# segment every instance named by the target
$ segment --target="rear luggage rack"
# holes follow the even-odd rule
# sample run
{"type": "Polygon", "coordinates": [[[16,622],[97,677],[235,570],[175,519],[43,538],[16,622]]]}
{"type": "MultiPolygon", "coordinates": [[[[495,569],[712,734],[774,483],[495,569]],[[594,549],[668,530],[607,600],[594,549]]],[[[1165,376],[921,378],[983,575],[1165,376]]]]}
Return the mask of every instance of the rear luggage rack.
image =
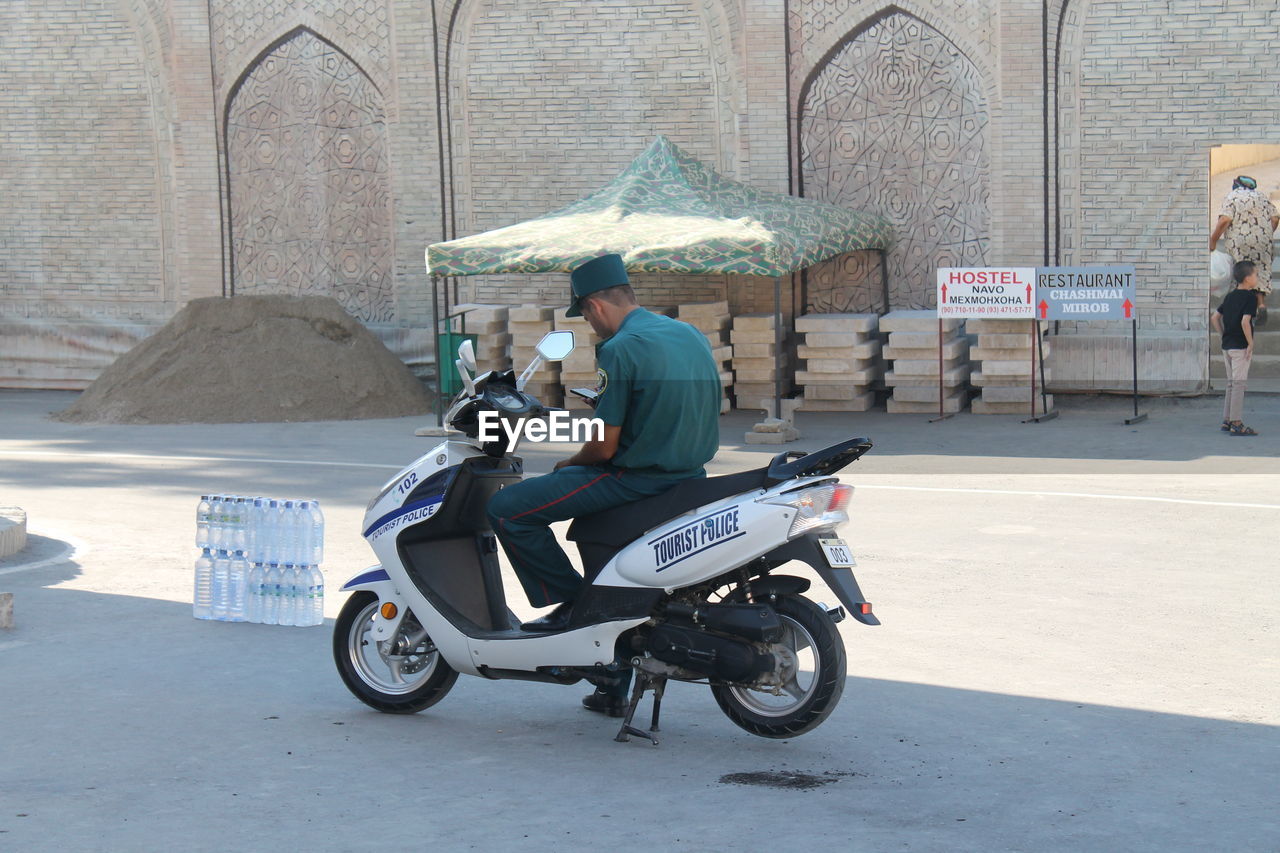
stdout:
{"type": "Polygon", "coordinates": [[[868,451],[873,445],[868,437],[852,438],[811,453],[792,451],[781,453],[774,457],[768,468],[768,479],[775,483],[798,477],[830,475],[842,469],[868,451]]]}

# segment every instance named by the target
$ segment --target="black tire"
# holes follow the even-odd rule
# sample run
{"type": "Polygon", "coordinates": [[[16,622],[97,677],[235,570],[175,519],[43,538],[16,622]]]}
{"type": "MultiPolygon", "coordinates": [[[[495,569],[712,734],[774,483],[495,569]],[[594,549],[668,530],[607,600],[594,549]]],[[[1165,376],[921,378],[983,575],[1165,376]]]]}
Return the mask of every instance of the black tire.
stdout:
{"type": "Polygon", "coordinates": [[[790,695],[792,702],[779,702],[768,692],[735,685],[712,685],[712,692],[722,711],[738,726],[755,735],[771,738],[788,738],[808,732],[822,723],[837,705],[844,688],[846,677],[846,653],[837,628],[828,615],[814,603],[800,596],[780,596],[772,604],[788,631],[783,642],[807,657],[811,653],[813,670],[811,681],[802,686],[796,678],[792,683],[802,696],[790,695]]]}
{"type": "MultiPolygon", "coordinates": [[[[408,714],[420,711],[436,703],[448,693],[457,678],[457,672],[450,667],[424,633],[407,655],[389,657],[386,652],[389,642],[378,643],[368,634],[379,604],[378,596],[369,591],[358,591],[348,599],[335,622],[333,648],[336,665],[344,683],[355,696],[369,706],[385,713],[408,714]]],[[[408,632],[418,630],[421,626],[410,612],[402,621],[398,641],[408,632]]]]}

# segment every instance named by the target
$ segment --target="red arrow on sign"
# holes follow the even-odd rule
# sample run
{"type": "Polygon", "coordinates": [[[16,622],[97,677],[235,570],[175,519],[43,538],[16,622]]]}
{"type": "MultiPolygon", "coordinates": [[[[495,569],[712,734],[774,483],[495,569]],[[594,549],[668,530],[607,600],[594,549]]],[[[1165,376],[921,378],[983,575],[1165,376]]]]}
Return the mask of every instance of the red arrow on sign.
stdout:
{"type": "Polygon", "coordinates": [[[1123,304],[1125,314],[1125,318],[1131,318],[1131,313],[1133,306],[1130,300],[1126,298],[1125,302],[1123,304]]]}
{"type": "Polygon", "coordinates": [[[1039,305],[1042,320],[1043,319],[1047,318],[1047,313],[1048,307],[1046,301],[1042,299],[1039,305]]]}
{"type": "Polygon", "coordinates": [[[1029,305],[1033,304],[1032,290],[1032,286],[1028,282],[1027,289],[1027,302],[1029,305]]]}
{"type": "Polygon", "coordinates": [[[942,300],[943,304],[947,302],[947,287],[945,283],[941,287],[942,300]]]}

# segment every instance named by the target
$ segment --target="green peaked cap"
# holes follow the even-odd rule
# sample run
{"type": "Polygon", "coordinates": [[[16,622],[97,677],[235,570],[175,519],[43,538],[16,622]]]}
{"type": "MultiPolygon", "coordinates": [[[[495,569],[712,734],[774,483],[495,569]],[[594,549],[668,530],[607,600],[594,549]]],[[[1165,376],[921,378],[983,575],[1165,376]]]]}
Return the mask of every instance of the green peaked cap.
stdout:
{"type": "Polygon", "coordinates": [[[565,315],[569,317],[581,316],[581,299],[598,291],[620,285],[629,284],[629,279],[621,256],[615,253],[611,253],[595,258],[580,265],[571,272],[571,302],[565,315]]]}

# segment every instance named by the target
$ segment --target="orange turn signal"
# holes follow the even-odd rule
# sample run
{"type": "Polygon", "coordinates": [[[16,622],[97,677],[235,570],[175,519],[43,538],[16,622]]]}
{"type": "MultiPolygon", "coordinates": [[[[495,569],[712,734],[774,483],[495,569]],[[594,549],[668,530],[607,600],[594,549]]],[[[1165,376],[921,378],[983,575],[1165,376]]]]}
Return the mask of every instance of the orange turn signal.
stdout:
{"type": "Polygon", "coordinates": [[[395,604],[391,602],[387,602],[382,605],[380,610],[382,617],[386,620],[391,620],[397,615],[398,610],[395,604]]]}
{"type": "Polygon", "coordinates": [[[868,602],[864,602],[859,604],[859,609],[862,614],[872,614],[872,604],[868,602]]]}

